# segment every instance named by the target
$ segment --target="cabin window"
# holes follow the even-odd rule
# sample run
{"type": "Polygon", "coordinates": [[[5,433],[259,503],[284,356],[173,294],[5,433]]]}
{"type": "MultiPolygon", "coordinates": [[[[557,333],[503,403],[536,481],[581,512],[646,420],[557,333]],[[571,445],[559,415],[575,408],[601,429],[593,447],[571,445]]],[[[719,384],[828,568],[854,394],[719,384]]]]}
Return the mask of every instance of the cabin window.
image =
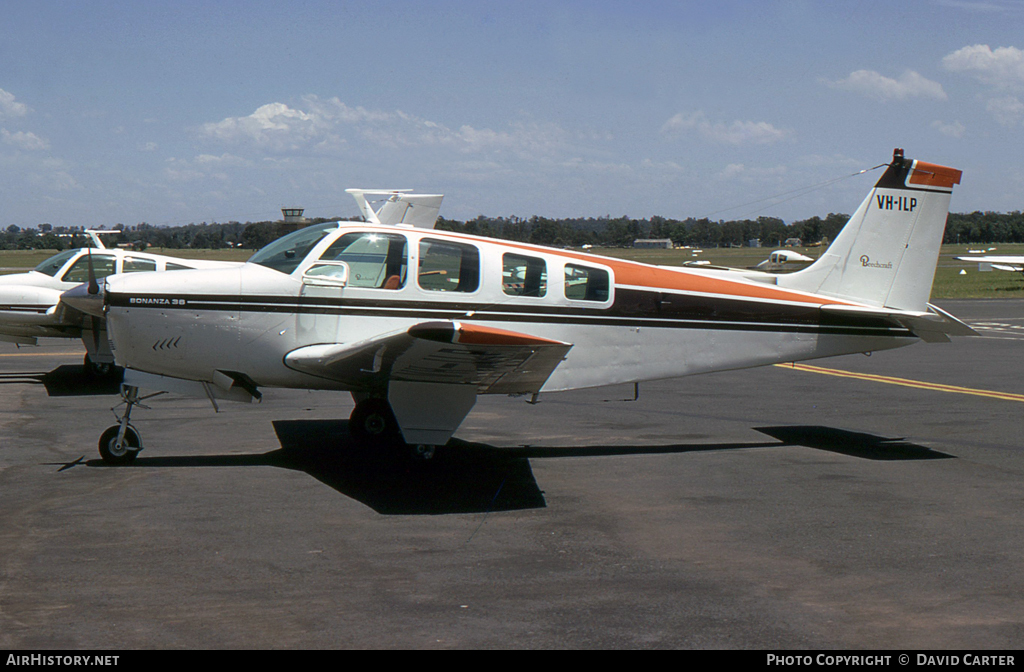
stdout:
{"type": "Polygon", "coordinates": [[[138,258],[124,257],[122,272],[126,273],[139,272],[156,271],[156,263],[154,260],[138,258]]]}
{"type": "Polygon", "coordinates": [[[177,263],[171,262],[167,262],[165,265],[165,271],[188,270],[194,270],[193,267],[188,266],[177,263]]]}
{"type": "Polygon", "coordinates": [[[575,264],[565,264],[565,279],[564,290],[566,298],[574,300],[579,300],[603,302],[608,300],[610,295],[610,280],[608,272],[604,270],[575,264]]]}
{"type": "MultiPolygon", "coordinates": [[[[90,254],[85,254],[80,257],[68,270],[61,279],[64,282],[83,283],[89,281],[89,266],[90,254]]],[[[91,254],[91,261],[95,278],[100,279],[112,274],[115,272],[115,257],[111,255],[101,254],[91,254]]]]}
{"type": "Polygon", "coordinates": [[[546,294],[547,283],[546,264],[543,259],[510,253],[505,253],[503,257],[503,269],[502,280],[504,293],[513,296],[542,297],[546,294]]]}
{"type": "Polygon", "coordinates": [[[434,239],[425,238],[420,241],[418,281],[421,288],[432,291],[473,292],[478,289],[480,278],[480,261],[478,248],[470,245],[434,239]]]}
{"type": "Polygon", "coordinates": [[[351,287],[380,288],[385,289],[400,289],[405,285],[408,265],[408,247],[406,237],[401,235],[369,232],[356,232],[343,235],[330,246],[320,257],[320,261],[341,261],[347,263],[349,270],[347,285],[351,287]]]}

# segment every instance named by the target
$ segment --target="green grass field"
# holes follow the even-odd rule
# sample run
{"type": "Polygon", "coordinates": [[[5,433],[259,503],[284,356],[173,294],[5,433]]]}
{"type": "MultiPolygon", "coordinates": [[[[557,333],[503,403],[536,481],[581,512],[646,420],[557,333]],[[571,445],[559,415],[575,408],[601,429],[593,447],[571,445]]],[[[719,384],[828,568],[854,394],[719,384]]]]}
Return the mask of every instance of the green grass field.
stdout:
{"type": "MultiPolygon", "coordinates": [[[[933,286],[932,299],[990,298],[1024,298],[1024,278],[1022,274],[999,271],[979,272],[977,263],[956,261],[953,257],[967,255],[969,249],[997,248],[988,253],[998,255],[1024,255],[1024,244],[999,244],[995,245],[947,245],[942,248],[933,286]]],[[[599,248],[587,251],[597,254],[661,265],[680,265],[688,261],[703,260],[715,265],[749,268],[766,259],[772,248],[709,248],[697,253],[688,249],[663,250],[641,249],[599,248]]],[[[0,274],[29,270],[55,253],[54,251],[0,251],[0,274]]],[[[229,249],[215,250],[187,250],[151,248],[149,252],[177,257],[237,261],[245,261],[253,254],[252,250],[229,249]]],[[[793,248],[798,252],[814,258],[823,248],[793,248]]]]}

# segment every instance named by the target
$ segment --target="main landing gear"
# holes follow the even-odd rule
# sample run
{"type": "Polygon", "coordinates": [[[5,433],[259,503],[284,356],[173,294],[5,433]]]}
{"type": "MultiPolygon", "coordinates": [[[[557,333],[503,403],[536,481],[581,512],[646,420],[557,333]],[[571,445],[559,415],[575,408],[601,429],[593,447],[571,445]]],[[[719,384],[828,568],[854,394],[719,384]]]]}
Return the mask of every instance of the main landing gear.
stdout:
{"type": "MultiPolygon", "coordinates": [[[[362,446],[375,448],[407,448],[410,456],[417,461],[426,461],[435,457],[437,446],[430,444],[409,445],[404,442],[398,423],[386,399],[373,397],[358,402],[352,412],[348,423],[349,431],[355,441],[362,446]]],[[[137,386],[121,385],[121,398],[126,407],[123,414],[117,417],[117,423],[104,431],[99,440],[99,451],[104,463],[114,466],[120,466],[132,464],[143,447],[140,434],[130,423],[130,416],[134,407],[148,408],[139,402],[164,393],[158,392],[140,398],[137,386]]]]}
{"type": "Polygon", "coordinates": [[[88,376],[98,379],[103,379],[114,376],[118,371],[118,367],[113,363],[94,361],[89,354],[85,354],[83,362],[83,369],[88,376]]]}
{"type": "Polygon", "coordinates": [[[398,423],[390,406],[386,399],[373,397],[358,401],[350,416],[348,426],[350,435],[360,445],[373,448],[406,447],[410,449],[412,458],[423,461],[432,459],[435,455],[437,446],[428,444],[419,444],[413,445],[405,444],[398,423]]]}
{"type": "Polygon", "coordinates": [[[138,453],[143,449],[140,434],[129,422],[132,409],[136,406],[147,407],[142,405],[140,401],[164,393],[160,392],[140,398],[138,388],[134,386],[122,385],[121,390],[122,401],[127,405],[124,414],[117,418],[119,423],[104,431],[99,440],[99,451],[104,463],[114,466],[121,466],[133,463],[138,453]]]}

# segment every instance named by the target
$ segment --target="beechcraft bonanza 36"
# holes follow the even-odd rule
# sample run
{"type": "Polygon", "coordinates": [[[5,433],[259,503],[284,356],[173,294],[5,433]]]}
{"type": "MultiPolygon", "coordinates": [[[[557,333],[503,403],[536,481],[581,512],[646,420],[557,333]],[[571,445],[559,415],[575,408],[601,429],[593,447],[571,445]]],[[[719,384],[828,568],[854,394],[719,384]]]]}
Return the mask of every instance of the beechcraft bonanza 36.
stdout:
{"type": "Polygon", "coordinates": [[[120,249],[107,249],[100,238],[100,234],[121,233],[117,231],[86,230],[94,246],[87,248],[69,249],[47,259],[28,272],[0,276],[0,340],[23,345],[35,345],[39,337],[81,338],[86,347],[85,365],[88,371],[104,372],[113,366],[114,359],[110,349],[103,320],[70,308],[59,302],[62,293],[87,281],[91,273],[94,278],[101,279],[111,274],[192,269],[207,269],[237,266],[237,262],[222,262],[182,259],[120,249]]]}
{"type": "Polygon", "coordinates": [[[100,438],[100,453],[109,464],[131,463],[143,445],[128,416],[143,390],[182,392],[215,398],[259,399],[261,388],[316,388],[350,392],[356,403],[348,423],[351,434],[368,444],[403,441],[424,457],[449,440],[482,394],[525,395],[642,381],[886,349],[974,333],[968,326],[928,302],[952,189],[960,180],[960,170],[908,159],[897,149],[887,169],[826,252],[808,268],[789,274],[693,267],[659,267],[569,251],[432,230],[441,197],[391,193],[388,225],[367,205],[363,191],[354,191],[367,222],[338,222],[311,226],[272,242],[239,268],[114,276],[67,292],[62,300],[82,311],[106,318],[118,364],[124,366],[125,413],[100,438]]]}

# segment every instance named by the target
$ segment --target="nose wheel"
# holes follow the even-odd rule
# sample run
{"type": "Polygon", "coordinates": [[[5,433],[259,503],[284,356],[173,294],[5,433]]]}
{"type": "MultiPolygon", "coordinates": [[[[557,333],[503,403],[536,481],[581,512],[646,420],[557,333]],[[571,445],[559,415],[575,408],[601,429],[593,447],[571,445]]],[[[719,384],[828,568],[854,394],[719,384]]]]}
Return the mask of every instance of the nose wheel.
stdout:
{"type": "Polygon", "coordinates": [[[132,409],[136,406],[148,407],[142,405],[139,401],[164,393],[160,392],[140,398],[138,387],[122,384],[121,389],[122,402],[126,404],[125,413],[118,418],[118,423],[106,429],[102,434],[99,441],[99,452],[104,463],[114,466],[124,466],[134,462],[139,451],[143,449],[141,438],[139,433],[129,422],[132,409]]]}
{"type": "Polygon", "coordinates": [[[122,436],[122,429],[120,425],[114,425],[105,430],[99,439],[99,452],[104,463],[111,465],[121,466],[131,464],[135,459],[141,447],[141,439],[136,429],[130,425],[125,427],[122,436]]]}

